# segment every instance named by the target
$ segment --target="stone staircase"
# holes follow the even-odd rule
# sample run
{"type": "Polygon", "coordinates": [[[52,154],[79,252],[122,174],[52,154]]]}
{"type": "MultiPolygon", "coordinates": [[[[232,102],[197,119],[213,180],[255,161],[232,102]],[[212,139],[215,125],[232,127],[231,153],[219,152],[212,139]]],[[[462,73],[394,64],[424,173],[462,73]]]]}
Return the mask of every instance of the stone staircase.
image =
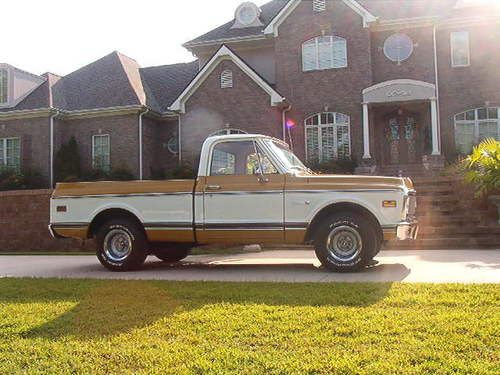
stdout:
{"type": "Polygon", "coordinates": [[[420,229],[417,241],[392,241],[386,244],[385,249],[451,249],[500,248],[500,226],[497,221],[495,209],[484,202],[475,198],[469,188],[465,187],[457,179],[446,177],[427,177],[423,173],[412,176],[417,192],[417,217],[419,221],[420,229]]]}

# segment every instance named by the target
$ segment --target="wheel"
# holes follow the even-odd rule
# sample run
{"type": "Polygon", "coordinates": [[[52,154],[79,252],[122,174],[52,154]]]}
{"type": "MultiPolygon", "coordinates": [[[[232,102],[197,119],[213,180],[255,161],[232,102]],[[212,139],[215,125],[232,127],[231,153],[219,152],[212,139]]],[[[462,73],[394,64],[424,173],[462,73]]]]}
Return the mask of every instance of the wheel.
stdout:
{"type": "Polygon", "coordinates": [[[324,267],[330,270],[338,272],[348,272],[359,271],[370,263],[379,250],[380,245],[375,228],[371,222],[361,215],[354,213],[339,213],[327,217],[320,225],[314,236],[314,244],[316,255],[324,267]]]}
{"type": "Polygon", "coordinates": [[[174,263],[182,260],[186,258],[189,254],[191,249],[191,245],[175,244],[158,246],[156,249],[152,250],[152,253],[159,259],[165,262],[174,263]]]}
{"type": "Polygon", "coordinates": [[[130,220],[124,219],[114,219],[105,223],[99,230],[96,235],[97,249],[97,256],[101,264],[109,270],[114,271],[129,271],[139,269],[144,263],[148,254],[148,243],[145,234],[139,225],[130,220]]]}

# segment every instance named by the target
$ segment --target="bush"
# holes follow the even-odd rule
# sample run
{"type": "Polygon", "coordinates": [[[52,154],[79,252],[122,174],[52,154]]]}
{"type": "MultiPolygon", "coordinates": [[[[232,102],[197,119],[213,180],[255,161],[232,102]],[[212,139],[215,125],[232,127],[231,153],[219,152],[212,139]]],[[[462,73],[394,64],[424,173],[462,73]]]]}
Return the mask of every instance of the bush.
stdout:
{"type": "Polygon", "coordinates": [[[196,178],[197,173],[195,169],[189,164],[185,163],[185,164],[180,165],[175,168],[167,173],[166,176],[167,179],[192,179],[196,178]]]}
{"type": "Polygon", "coordinates": [[[471,155],[470,155],[460,163],[460,168],[466,181],[475,186],[477,196],[484,196],[490,193],[496,193],[500,192],[500,141],[496,141],[495,139],[487,139],[477,146],[474,149],[471,155]]]}
{"type": "Polygon", "coordinates": [[[129,171],[125,168],[117,168],[107,172],[100,169],[93,169],[82,172],[82,177],[78,180],[81,182],[86,182],[109,181],[130,181],[135,179],[135,176],[129,171]]]}
{"type": "Polygon", "coordinates": [[[76,139],[72,136],[67,144],[62,144],[54,159],[54,165],[55,177],[57,182],[74,182],[79,180],[82,174],[81,167],[81,160],[76,139]]]}
{"type": "Polygon", "coordinates": [[[317,173],[324,174],[353,174],[357,166],[356,161],[349,159],[341,159],[337,160],[333,160],[319,163],[311,163],[307,166],[312,170],[317,173]]]}
{"type": "Polygon", "coordinates": [[[34,170],[30,169],[25,169],[21,171],[18,171],[14,169],[4,168],[0,168],[0,191],[18,190],[37,189],[44,187],[44,182],[42,177],[40,173],[34,170]]]}

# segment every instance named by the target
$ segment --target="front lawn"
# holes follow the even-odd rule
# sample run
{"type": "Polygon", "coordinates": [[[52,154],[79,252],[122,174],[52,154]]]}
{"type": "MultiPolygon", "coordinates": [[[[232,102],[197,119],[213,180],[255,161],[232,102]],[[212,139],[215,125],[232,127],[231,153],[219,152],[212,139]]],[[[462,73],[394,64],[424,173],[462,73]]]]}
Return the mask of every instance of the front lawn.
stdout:
{"type": "Polygon", "coordinates": [[[449,373],[460,374],[500,374],[500,316],[499,287],[494,285],[314,284],[269,284],[201,283],[3,279],[0,283],[0,374],[28,373],[47,374],[79,373],[98,374],[150,373],[167,374],[429,374],[449,373]]]}

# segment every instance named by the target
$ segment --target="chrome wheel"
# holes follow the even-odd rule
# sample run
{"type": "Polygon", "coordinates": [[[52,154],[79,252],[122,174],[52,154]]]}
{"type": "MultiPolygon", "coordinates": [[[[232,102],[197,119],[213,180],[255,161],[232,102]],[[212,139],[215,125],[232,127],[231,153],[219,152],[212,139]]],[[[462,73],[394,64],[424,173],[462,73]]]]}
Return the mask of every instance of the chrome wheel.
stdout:
{"type": "Polygon", "coordinates": [[[340,226],[333,229],[327,237],[327,249],[329,254],[334,260],[342,262],[349,262],[357,258],[362,250],[362,239],[360,234],[355,228],[348,226],[340,226]]]}
{"type": "Polygon", "coordinates": [[[122,229],[113,229],[107,233],[104,239],[104,251],[106,255],[111,261],[119,263],[125,260],[129,256],[132,251],[132,238],[130,234],[126,231],[122,229]]]}

